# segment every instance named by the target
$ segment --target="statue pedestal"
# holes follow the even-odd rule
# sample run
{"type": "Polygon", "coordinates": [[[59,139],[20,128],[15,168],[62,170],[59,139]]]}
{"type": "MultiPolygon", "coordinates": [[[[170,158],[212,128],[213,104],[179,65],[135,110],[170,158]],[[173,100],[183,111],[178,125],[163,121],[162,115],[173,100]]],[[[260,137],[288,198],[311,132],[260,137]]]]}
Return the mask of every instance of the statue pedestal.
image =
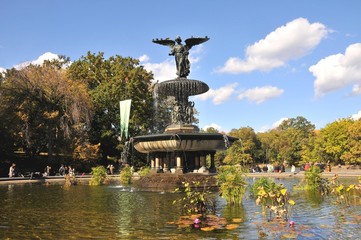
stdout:
{"type": "Polygon", "coordinates": [[[197,133],[199,132],[199,128],[197,126],[191,125],[170,125],[165,129],[165,133],[197,133]]]}

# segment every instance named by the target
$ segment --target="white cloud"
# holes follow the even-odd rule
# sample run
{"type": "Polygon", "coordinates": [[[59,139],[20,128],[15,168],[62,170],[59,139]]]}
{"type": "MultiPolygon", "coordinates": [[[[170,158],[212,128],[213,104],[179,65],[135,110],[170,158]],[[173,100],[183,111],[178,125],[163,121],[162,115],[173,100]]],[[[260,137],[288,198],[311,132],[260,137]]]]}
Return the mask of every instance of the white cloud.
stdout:
{"type": "Polygon", "coordinates": [[[361,95],[361,86],[359,84],[355,84],[352,89],[352,95],[361,95]]]}
{"type": "Polygon", "coordinates": [[[261,127],[261,129],[257,132],[266,132],[270,130],[275,129],[282,124],[282,122],[289,119],[290,118],[282,118],[278,120],[271,125],[271,127],[267,125],[261,127]]]}
{"type": "Polygon", "coordinates": [[[354,94],[360,94],[361,74],[361,43],[356,43],[348,46],[344,54],[338,53],[340,54],[331,55],[321,60],[316,64],[310,67],[309,70],[316,78],[314,82],[314,86],[315,96],[318,97],[322,96],[327,93],[340,89],[349,85],[354,84],[352,92],[354,94]]]}
{"type": "Polygon", "coordinates": [[[1,67],[0,68],[0,73],[2,73],[6,71],[6,69],[1,67]]]}
{"type": "Polygon", "coordinates": [[[173,79],[177,77],[176,74],[176,67],[174,63],[169,59],[163,62],[159,63],[151,63],[149,62],[150,58],[146,55],[142,55],[139,59],[141,63],[147,71],[151,71],[154,75],[154,80],[162,82],[163,81],[173,79]]]}
{"type": "Polygon", "coordinates": [[[252,102],[256,102],[258,104],[270,99],[280,96],[284,91],[283,89],[280,89],[276,87],[270,86],[265,86],[263,87],[258,87],[251,89],[246,90],[241,93],[238,95],[238,99],[242,100],[244,98],[248,98],[248,100],[252,102]]]}
{"type": "Polygon", "coordinates": [[[59,56],[56,54],[50,52],[46,52],[37,59],[36,60],[24,62],[17,65],[14,65],[14,68],[19,70],[31,64],[37,65],[41,65],[46,60],[50,60],[59,59],[59,56]]]}
{"type": "Polygon", "coordinates": [[[360,119],[361,117],[361,110],[357,113],[352,115],[351,118],[356,121],[360,119]]]}
{"type": "Polygon", "coordinates": [[[238,83],[232,83],[217,89],[209,89],[209,91],[200,95],[195,96],[196,99],[204,100],[211,99],[214,104],[218,105],[229,99],[234,92],[235,94],[235,89],[238,85],[238,83]]]}
{"type": "Polygon", "coordinates": [[[290,119],[288,118],[282,118],[273,123],[271,129],[274,129],[281,125],[283,122],[284,121],[290,119]]]}
{"type": "Polygon", "coordinates": [[[259,41],[247,47],[246,52],[246,56],[244,60],[237,57],[232,57],[227,60],[223,67],[219,68],[217,71],[222,73],[233,73],[235,74],[245,72],[249,72],[257,70],[264,71],[269,71],[275,68],[283,66],[290,60],[298,59],[308,54],[319,44],[322,39],[326,37],[330,31],[326,26],[320,23],[311,23],[306,19],[302,18],[298,18],[278,28],[259,41]]]}
{"type": "Polygon", "coordinates": [[[140,62],[148,62],[150,60],[149,56],[148,56],[145,54],[143,55],[138,58],[140,62]]]}
{"type": "MultiPolygon", "coordinates": [[[[174,57],[169,58],[164,61],[160,63],[151,63],[150,61],[150,57],[145,54],[138,58],[141,63],[145,68],[147,70],[153,72],[155,81],[160,81],[160,82],[176,78],[176,67],[174,57]]],[[[201,58],[202,57],[196,56],[203,53],[204,51],[203,45],[197,45],[191,49],[189,56],[189,59],[192,73],[192,69],[196,68],[195,63],[199,62],[201,58]]]]}

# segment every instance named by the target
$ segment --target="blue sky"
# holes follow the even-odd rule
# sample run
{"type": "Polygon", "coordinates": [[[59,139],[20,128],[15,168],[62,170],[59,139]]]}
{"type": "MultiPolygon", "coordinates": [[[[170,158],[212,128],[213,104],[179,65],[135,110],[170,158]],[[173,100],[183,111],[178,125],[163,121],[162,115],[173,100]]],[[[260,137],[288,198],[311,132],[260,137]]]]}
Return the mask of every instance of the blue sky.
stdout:
{"type": "Polygon", "coordinates": [[[226,132],[250,125],[255,131],[265,131],[274,127],[283,119],[303,116],[319,129],[340,118],[352,117],[356,119],[361,118],[361,0],[338,1],[334,0],[323,1],[307,0],[298,1],[280,0],[221,0],[198,0],[168,1],[134,0],[130,1],[110,0],[101,1],[89,0],[65,0],[59,1],[37,0],[0,0],[0,70],[15,67],[20,68],[29,62],[40,63],[45,59],[53,58],[57,55],[65,55],[73,61],[90,51],[94,53],[104,52],[106,58],[117,54],[126,57],[130,56],[141,60],[141,64],[154,73],[156,80],[162,81],[174,78],[176,70],[173,56],[168,56],[169,48],[152,43],[151,39],[181,36],[183,40],[192,36],[207,36],[211,39],[204,44],[193,47],[190,54],[191,72],[188,78],[205,81],[211,89],[206,93],[192,98],[199,113],[199,127],[203,128],[212,126],[226,132]]]}

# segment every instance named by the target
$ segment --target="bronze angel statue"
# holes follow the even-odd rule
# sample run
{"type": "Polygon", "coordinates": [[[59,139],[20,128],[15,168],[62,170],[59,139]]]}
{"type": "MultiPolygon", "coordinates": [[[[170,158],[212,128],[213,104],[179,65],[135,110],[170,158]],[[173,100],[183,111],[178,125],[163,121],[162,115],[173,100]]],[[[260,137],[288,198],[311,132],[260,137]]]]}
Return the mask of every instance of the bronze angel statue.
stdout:
{"type": "Polygon", "coordinates": [[[175,56],[176,67],[177,69],[177,74],[178,78],[187,78],[190,72],[190,63],[188,58],[189,52],[190,49],[194,46],[200,44],[209,40],[210,39],[206,36],[205,38],[197,37],[192,37],[185,40],[185,45],[182,44],[182,40],[180,36],[177,36],[175,40],[172,40],[168,38],[164,39],[153,39],[153,42],[158,44],[165,45],[170,47],[170,51],[169,55],[171,55],[175,56]]]}

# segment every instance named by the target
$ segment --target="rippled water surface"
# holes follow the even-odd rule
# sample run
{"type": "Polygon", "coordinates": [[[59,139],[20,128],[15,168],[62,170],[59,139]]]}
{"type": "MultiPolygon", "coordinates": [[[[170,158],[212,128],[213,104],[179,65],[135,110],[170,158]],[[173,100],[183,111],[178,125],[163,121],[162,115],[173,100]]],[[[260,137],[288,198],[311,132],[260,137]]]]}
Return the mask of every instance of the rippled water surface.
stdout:
{"type": "Polygon", "coordinates": [[[176,193],[143,191],[119,186],[97,186],[79,185],[65,188],[60,184],[26,184],[0,185],[0,204],[1,208],[0,221],[0,239],[181,239],[277,239],[281,238],[310,239],[360,239],[361,225],[361,207],[337,205],[331,197],[324,198],[292,189],[298,180],[282,180],[287,187],[292,193],[292,198],[296,201],[291,218],[296,224],[294,229],[290,228],[286,222],[273,221],[269,222],[262,216],[260,207],[255,205],[255,201],[247,195],[242,206],[238,207],[227,207],[225,201],[215,193],[213,197],[216,201],[216,214],[220,217],[224,217],[231,224],[233,219],[242,219],[237,228],[230,230],[223,228],[208,232],[203,231],[189,227],[181,228],[173,223],[180,218],[180,206],[172,204],[173,200],[179,199],[180,195],[176,193]]]}

